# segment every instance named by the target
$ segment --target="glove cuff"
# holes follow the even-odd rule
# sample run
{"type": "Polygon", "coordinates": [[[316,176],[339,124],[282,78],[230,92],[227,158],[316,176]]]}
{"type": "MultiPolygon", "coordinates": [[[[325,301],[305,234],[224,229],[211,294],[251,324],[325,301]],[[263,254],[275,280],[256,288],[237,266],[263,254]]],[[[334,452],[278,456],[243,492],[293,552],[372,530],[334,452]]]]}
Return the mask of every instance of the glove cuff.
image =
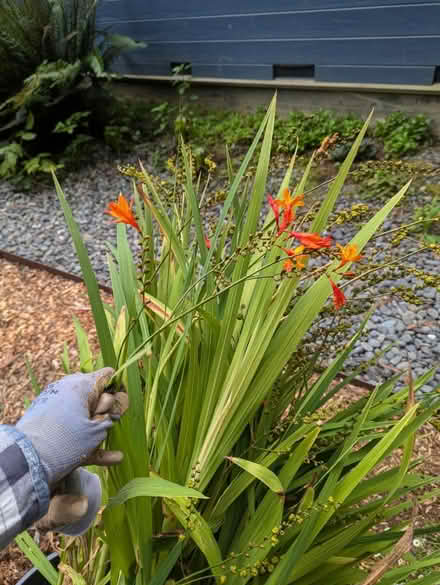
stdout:
{"type": "Polygon", "coordinates": [[[48,472],[32,442],[22,431],[13,426],[4,425],[1,430],[4,431],[8,438],[14,442],[22,452],[28,467],[28,474],[32,487],[33,494],[35,495],[38,507],[38,511],[32,521],[35,521],[45,515],[49,507],[50,495],[48,472]]]}

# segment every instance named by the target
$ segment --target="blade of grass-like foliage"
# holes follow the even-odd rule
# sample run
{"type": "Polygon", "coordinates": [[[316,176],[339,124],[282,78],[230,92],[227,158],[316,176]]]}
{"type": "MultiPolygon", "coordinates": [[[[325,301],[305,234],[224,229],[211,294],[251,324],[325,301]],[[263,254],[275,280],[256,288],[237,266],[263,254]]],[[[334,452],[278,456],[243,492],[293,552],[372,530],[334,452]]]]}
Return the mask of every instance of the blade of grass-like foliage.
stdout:
{"type": "Polygon", "coordinates": [[[93,358],[89,343],[87,334],[79,321],[76,317],[73,317],[74,326],[76,337],[76,341],[79,352],[80,362],[80,368],[82,372],[89,372],[93,371],[93,358]]]}
{"type": "MultiPolygon", "coordinates": [[[[297,302],[272,339],[254,386],[253,392],[257,394],[265,388],[271,387],[279,373],[283,368],[321,309],[331,292],[331,287],[326,276],[321,276],[297,302]]],[[[353,239],[351,243],[356,243],[361,250],[385,220],[387,216],[403,197],[410,184],[407,184],[367,223],[353,239]]],[[[335,281],[339,278],[335,274],[335,281]]]]}
{"type": "Polygon", "coordinates": [[[281,523],[284,504],[284,497],[281,497],[272,491],[268,491],[255,511],[252,511],[250,518],[248,520],[244,514],[243,519],[230,546],[229,554],[233,552],[237,554],[234,560],[237,566],[237,574],[229,578],[231,585],[240,585],[252,579],[252,573],[248,570],[244,579],[240,574],[240,569],[257,565],[267,557],[273,545],[274,531],[277,532],[281,523]]]}
{"type": "MultiPolygon", "coordinates": [[[[337,483],[331,495],[338,504],[342,503],[362,480],[373,468],[384,455],[389,447],[414,417],[416,406],[409,410],[383,438],[364,456],[360,462],[337,483]]],[[[327,522],[334,513],[334,508],[313,514],[304,525],[303,529],[288,551],[269,578],[266,585],[276,585],[282,582],[288,582],[289,576],[301,557],[327,522]]],[[[331,479],[332,473],[328,478],[331,479]]]]}
{"type": "Polygon", "coordinates": [[[313,162],[315,157],[315,151],[310,158],[302,176],[302,177],[294,192],[294,194],[301,194],[305,189],[312,167],[313,162]]]}
{"type": "Polygon", "coordinates": [[[117,259],[120,275],[120,280],[124,293],[126,305],[130,316],[134,317],[136,314],[136,303],[135,299],[137,295],[138,285],[136,275],[135,264],[128,240],[126,226],[121,223],[117,225],[117,259]]]}
{"type": "Polygon", "coordinates": [[[221,583],[221,578],[223,571],[221,567],[222,561],[221,551],[210,527],[201,514],[191,504],[190,500],[183,498],[177,498],[175,499],[165,499],[165,504],[175,516],[189,534],[206,559],[210,567],[213,574],[218,578],[218,582],[221,583]]]}
{"type": "MultiPolygon", "coordinates": [[[[406,581],[405,585],[438,585],[440,582],[440,572],[436,572],[426,576],[422,576],[410,581],[406,581]]],[[[391,582],[395,585],[400,581],[400,577],[397,577],[395,581],[391,582]]],[[[391,585],[391,583],[387,583],[386,585],[391,585]]],[[[440,564],[440,557],[439,562],[440,564]]]]}
{"type": "MultiPolygon", "coordinates": [[[[161,318],[161,320],[165,322],[173,318],[173,311],[169,308],[163,303],[153,296],[143,292],[143,298],[145,302],[145,306],[155,314],[161,318]]],[[[176,327],[176,331],[179,335],[183,335],[185,327],[182,321],[178,321],[176,327]]]]}
{"type": "Polygon", "coordinates": [[[284,493],[284,488],[277,476],[270,470],[262,465],[236,457],[225,457],[230,461],[243,469],[259,480],[275,493],[280,495],[284,493]]]}
{"type": "Polygon", "coordinates": [[[332,557],[322,564],[318,570],[299,579],[294,581],[294,585],[321,585],[325,582],[325,585],[355,585],[360,582],[365,576],[365,572],[359,568],[350,566],[357,560],[353,558],[345,556],[341,557],[332,557]]]}
{"type": "Polygon", "coordinates": [[[418,560],[411,562],[404,566],[390,570],[382,577],[381,585],[392,585],[396,582],[396,578],[398,578],[400,582],[407,576],[416,571],[433,567],[440,564],[440,556],[437,551],[421,560],[418,560]]]}
{"type": "MultiPolygon", "coordinates": [[[[212,245],[208,253],[204,268],[204,273],[208,270],[210,261],[215,249],[219,235],[222,230],[223,224],[236,195],[241,181],[248,167],[250,162],[268,122],[271,121],[272,128],[274,123],[276,108],[276,93],[270,103],[270,104],[265,116],[243,161],[236,175],[226,198],[219,218],[214,236],[212,239],[212,245]]],[[[273,133],[273,128],[271,133],[273,133]]]]}
{"type": "Polygon", "coordinates": [[[47,580],[50,585],[57,585],[59,577],[59,573],[52,565],[26,530],[25,532],[21,533],[15,537],[15,542],[20,549],[32,563],[34,567],[38,569],[42,576],[47,580]]]}
{"type": "MultiPolygon", "coordinates": [[[[225,371],[229,358],[229,348],[239,310],[244,284],[244,280],[227,293],[225,310],[221,324],[221,330],[215,352],[210,367],[210,374],[207,385],[208,391],[203,402],[192,464],[196,459],[201,461],[209,455],[204,450],[209,450],[214,445],[207,432],[208,427],[213,428],[213,415],[222,386],[225,381],[225,371]]],[[[240,236],[240,246],[246,245],[250,236],[256,229],[267,180],[275,116],[275,97],[268,110],[266,126],[257,168],[255,181],[245,223],[240,236]]],[[[249,263],[249,258],[245,256],[239,258],[233,271],[232,280],[236,282],[245,279],[249,263]]],[[[222,460],[223,452],[215,462],[215,467],[201,464],[202,474],[211,473],[222,460]]],[[[239,353],[235,350],[234,359],[239,359],[239,353]]],[[[203,485],[203,479],[201,475],[201,485],[203,485]]]]}
{"type": "Polygon", "coordinates": [[[404,555],[410,551],[412,545],[413,533],[414,529],[415,509],[414,509],[411,522],[404,534],[394,546],[390,553],[384,558],[378,561],[373,567],[368,577],[362,583],[362,585],[376,585],[386,571],[401,559],[404,555]]]}
{"type": "MultiPolygon", "coordinates": [[[[299,468],[316,438],[319,433],[319,429],[315,429],[314,424],[303,425],[279,444],[276,450],[260,456],[256,462],[267,467],[271,465],[279,458],[282,453],[290,451],[292,446],[304,436],[303,440],[292,453],[291,457],[298,462],[298,468],[299,468]]],[[[212,515],[214,519],[223,516],[232,504],[254,480],[247,474],[241,474],[228,485],[217,501],[212,515]]]]}
{"type": "Polygon", "coordinates": [[[70,208],[55,174],[53,174],[53,178],[55,185],[57,194],[63,210],[66,222],[70,231],[83,274],[84,281],[86,285],[99,341],[105,365],[115,367],[116,365],[116,357],[114,352],[113,345],[99,290],[98,284],[89,259],[86,247],[83,242],[77,225],[74,219],[70,208]]]}
{"type": "Polygon", "coordinates": [[[141,163],[141,168],[144,175],[144,182],[154,198],[154,203],[148,196],[142,186],[138,186],[138,191],[142,197],[146,206],[148,207],[152,215],[159,225],[163,233],[169,242],[173,252],[181,269],[185,271],[187,264],[186,264],[184,251],[173,227],[172,223],[166,213],[166,210],[158,208],[163,206],[162,205],[161,199],[148,173],[141,163]]]}
{"type": "Polygon", "coordinates": [[[356,444],[358,442],[360,433],[369,415],[372,406],[375,401],[377,393],[377,388],[371,394],[356,421],[350,434],[344,441],[339,453],[335,453],[328,463],[328,471],[320,478],[320,482],[347,456],[351,453],[353,448],[356,444]]]}
{"type": "Polygon", "coordinates": [[[333,556],[341,554],[344,548],[356,537],[366,530],[371,522],[370,518],[366,518],[347,528],[346,528],[334,537],[327,540],[324,543],[314,547],[305,554],[299,561],[290,575],[288,582],[294,582],[308,573],[313,572],[320,567],[320,561],[323,559],[328,559],[333,556]]]}
{"type": "MultiPolygon", "coordinates": [[[[401,433],[408,425],[414,417],[417,408],[417,404],[414,407],[410,408],[401,420],[397,422],[395,426],[365,455],[355,468],[348,472],[338,484],[333,494],[335,501],[342,504],[355,488],[384,456],[390,446],[401,433]]],[[[333,513],[333,511],[321,512],[317,530],[318,530],[324,525],[333,513]]]]}
{"type": "Polygon", "coordinates": [[[364,318],[356,333],[344,348],[337,356],[334,360],[321,375],[307,394],[299,403],[296,407],[298,415],[304,411],[309,412],[316,410],[319,404],[325,403],[325,399],[321,402],[322,395],[329,390],[331,384],[342,368],[348,356],[361,335],[374,309],[371,309],[364,318]]]}
{"type": "MultiPolygon", "coordinates": [[[[30,379],[32,389],[34,394],[37,396],[40,394],[42,389],[35,375],[35,373],[30,362],[30,361],[26,355],[25,357],[25,363],[27,372],[30,379]]],[[[65,346],[66,348],[66,344],[65,342],[65,346]]]]}
{"type": "Polygon", "coordinates": [[[70,566],[64,563],[60,563],[58,567],[60,572],[67,577],[67,581],[73,585],[87,585],[87,584],[83,576],[81,575],[70,566]]]}
{"type": "Polygon", "coordinates": [[[154,575],[150,581],[149,581],[148,585],[163,585],[168,577],[171,571],[175,565],[183,550],[184,542],[179,540],[174,546],[167,556],[157,568],[154,575]]]}
{"type": "Polygon", "coordinates": [[[205,240],[205,236],[202,223],[199,206],[193,184],[193,163],[191,155],[187,149],[182,137],[181,138],[181,144],[180,144],[185,171],[186,180],[185,185],[186,194],[189,201],[192,214],[193,225],[194,225],[202,262],[203,264],[206,259],[208,249],[205,240]]]}
{"type": "Polygon", "coordinates": [[[67,342],[64,342],[63,351],[61,358],[62,366],[63,364],[63,369],[66,374],[70,374],[71,372],[70,364],[69,353],[67,342]]]}
{"type": "Polygon", "coordinates": [[[359,148],[364,137],[374,112],[372,111],[365,122],[359,134],[353,144],[346,158],[342,164],[336,178],[331,184],[327,196],[322,204],[320,209],[313,222],[310,231],[320,233],[326,227],[329,216],[332,211],[344,184],[359,148]]]}
{"type": "Polygon", "coordinates": [[[109,507],[123,504],[130,499],[143,496],[152,497],[181,498],[186,497],[192,498],[207,499],[203,494],[194,489],[179,485],[164,479],[156,477],[145,477],[143,478],[136,478],[120,489],[118,493],[109,500],[109,507]]]}

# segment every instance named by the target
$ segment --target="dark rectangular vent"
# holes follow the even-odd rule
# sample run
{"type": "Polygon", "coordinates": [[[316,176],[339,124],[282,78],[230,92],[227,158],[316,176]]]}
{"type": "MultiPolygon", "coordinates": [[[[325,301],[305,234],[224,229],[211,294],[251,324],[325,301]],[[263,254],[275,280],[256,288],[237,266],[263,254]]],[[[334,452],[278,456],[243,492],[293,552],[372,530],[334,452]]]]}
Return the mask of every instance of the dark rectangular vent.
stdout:
{"type": "Polygon", "coordinates": [[[315,75],[315,65],[273,65],[273,78],[307,79],[313,79],[315,75]]]}
{"type": "Polygon", "coordinates": [[[434,77],[433,83],[440,83],[440,66],[436,66],[435,68],[434,77]]]}
{"type": "Polygon", "coordinates": [[[170,65],[170,72],[171,74],[182,75],[192,75],[192,66],[191,62],[171,62],[170,65]]]}

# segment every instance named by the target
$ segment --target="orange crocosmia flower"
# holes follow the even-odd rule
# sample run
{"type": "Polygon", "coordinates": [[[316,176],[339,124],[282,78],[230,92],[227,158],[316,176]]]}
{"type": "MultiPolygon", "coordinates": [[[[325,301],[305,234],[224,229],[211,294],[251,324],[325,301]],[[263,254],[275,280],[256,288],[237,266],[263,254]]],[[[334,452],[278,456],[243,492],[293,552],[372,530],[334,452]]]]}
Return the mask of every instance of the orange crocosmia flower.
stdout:
{"type": "Polygon", "coordinates": [[[293,249],[281,248],[289,257],[283,264],[283,270],[290,273],[294,266],[292,261],[290,258],[294,258],[295,260],[296,268],[299,270],[305,268],[305,262],[307,258],[307,255],[302,254],[303,250],[304,250],[304,246],[300,245],[293,249]]]}
{"type": "Polygon", "coordinates": [[[344,306],[346,302],[346,298],[344,294],[340,288],[330,279],[329,280],[333,290],[333,297],[334,305],[336,309],[337,310],[344,306]]]}
{"type": "Polygon", "coordinates": [[[292,197],[289,189],[285,187],[282,192],[282,199],[274,199],[268,194],[268,201],[273,211],[278,229],[278,235],[284,232],[295,219],[295,207],[303,206],[304,204],[303,197],[304,199],[304,194],[302,194],[292,197]],[[280,216],[280,210],[284,211],[281,225],[279,220],[280,216]]]}
{"type": "Polygon", "coordinates": [[[293,270],[294,266],[293,262],[289,259],[288,259],[284,261],[283,266],[283,270],[286,272],[290,272],[293,270]]]}
{"type": "Polygon", "coordinates": [[[341,256],[341,262],[338,268],[343,266],[349,262],[354,262],[359,260],[363,257],[358,253],[357,244],[348,244],[344,246],[338,243],[337,243],[341,256]]]}
{"type": "Polygon", "coordinates": [[[211,243],[210,239],[206,236],[205,235],[204,239],[206,247],[209,249],[211,248],[211,243]]]}
{"type": "Polygon", "coordinates": [[[332,244],[332,236],[321,237],[316,233],[291,232],[289,237],[293,237],[300,241],[300,242],[305,248],[314,249],[329,248],[332,244]]]}
{"type": "Polygon", "coordinates": [[[279,217],[280,213],[279,210],[279,206],[276,199],[275,201],[270,194],[269,196],[268,194],[268,202],[274,214],[277,225],[278,227],[279,223],[279,217]]]}
{"type": "Polygon", "coordinates": [[[116,218],[113,223],[124,223],[130,225],[140,232],[141,231],[139,226],[132,211],[132,204],[130,204],[122,193],[120,193],[117,202],[110,202],[105,212],[106,213],[116,218]]]}
{"type": "Polygon", "coordinates": [[[296,195],[298,196],[291,197],[291,191],[287,188],[283,188],[282,195],[281,199],[277,199],[274,201],[277,205],[285,210],[300,206],[304,206],[304,194],[296,195]]]}
{"type": "Polygon", "coordinates": [[[295,218],[295,214],[294,209],[289,207],[284,211],[281,223],[277,222],[278,227],[278,231],[277,236],[281,235],[289,226],[295,218]]]}

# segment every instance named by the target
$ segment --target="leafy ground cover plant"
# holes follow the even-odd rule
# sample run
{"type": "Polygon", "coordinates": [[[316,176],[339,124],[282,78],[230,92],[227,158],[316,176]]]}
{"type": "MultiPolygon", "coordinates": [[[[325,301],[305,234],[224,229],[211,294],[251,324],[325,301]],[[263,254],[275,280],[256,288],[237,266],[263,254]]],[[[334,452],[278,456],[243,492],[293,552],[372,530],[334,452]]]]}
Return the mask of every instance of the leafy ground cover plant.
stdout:
{"type": "Polygon", "coordinates": [[[370,160],[359,164],[350,174],[350,178],[356,185],[358,190],[366,199],[373,198],[386,199],[390,191],[399,188],[404,182],[411,181],[410,193],[415,194],[422,186],[422,182],[428,177],[437,177],[439,173],[438,169],[431,164],[418,161],[410,162],[399,160],[392,160],[374,161],[370,160]]]}
{"type": "Polygon", "coordinates": [[[296,188],[290,188],[294,156],[278,193],[268,197],[269,211],[261,219],[275,122],[274,98],[238,171],[227,158],[231,182],[216,225],[207,233],[201,212],[208,188],[195,173],[190,149],[182,143],[180,165],[176,165],[173,192],[141,168],[121,169],[134,180],[134,200],[131,204],[122,194],[106,210],[117,223],[117,244],[108,255],[115,304],[103,306],[84,244],[58,182],[56,187],[83,269],[101,348],[99,355],[92,355],[85,333],[77,327],[82,370],[89,371],[105,364],[116,368],[114,387],[126,387],[130,397],[130,410],[108,440],[112,448],[124,450],[124,463],[101,474],[105,506],[102,517],[80,545],[66,541],[59,574],[42,561],[31,538],[23,534],[18,540],[53,585],[63,583],[64,575],[81,584],[144,585],[211,583],[286,585],[328,584],[396,584],[419,569],[438,566],[440,558],[437,554],[393,569],[392,565],[410,548],[412,536],[438,532],[440,526],[414,526],[418,504],[436,496],[436,478],[419,476],[412,455],[416,431],[439,408],[433,396],[416,403],[415,392],[433,372],[394,392],[398,375],[343,409],[334,411],[330,402],[344,384],[335,380],[367,320],[320,376],[313,374],[319,351],[294,364],[303,339],[322,310],[327,309],[336,316],[349,303],[343,289],[370,268],[363,266],[366,245],[408,190],[407,184],[367,221],[351,242],[337,242],[323,233],[367,127],[366,122],[322,203],[310,208],[306,188],[311,161],[296,188]],[[401,461],[375,474],[375,468],[397,449],[402,449],[401,461]],[[139,232],[140,254],[135,258],[127,242],[126,229],[139,232]],[[247,171],[261,140],[255,174],[247,171]],[[394,524],[391,531],[381,529],[384,521],[394,524]],[[379,566],[373,558],[380,553],[384,558],[379,566]]]}
{"type": "Polygon", "coordinates": [[[411,116],[403,112],[395,112],[387,116],[384,121],[378,121],[375,128],[375,136],[383,140],[385,153],[387,157],[397,157],[417,151],[421,145],[432,142],[432,131],[430,121],[425,115],[419,114],[415,116],[411,116]]]}
{"type": "Polygon", "coordinates": [[[436,184],[428,184],[426,187],[426,192],[432,196],[432,200],[430,202],[416,208],[414,212],[414,219],[419,222],[421,219],[423,223],[418,223],[414,228],[415,231],[423,234],[423,239],[429,243],[438,243],[440,240],[440,187],[436,184]]]}

